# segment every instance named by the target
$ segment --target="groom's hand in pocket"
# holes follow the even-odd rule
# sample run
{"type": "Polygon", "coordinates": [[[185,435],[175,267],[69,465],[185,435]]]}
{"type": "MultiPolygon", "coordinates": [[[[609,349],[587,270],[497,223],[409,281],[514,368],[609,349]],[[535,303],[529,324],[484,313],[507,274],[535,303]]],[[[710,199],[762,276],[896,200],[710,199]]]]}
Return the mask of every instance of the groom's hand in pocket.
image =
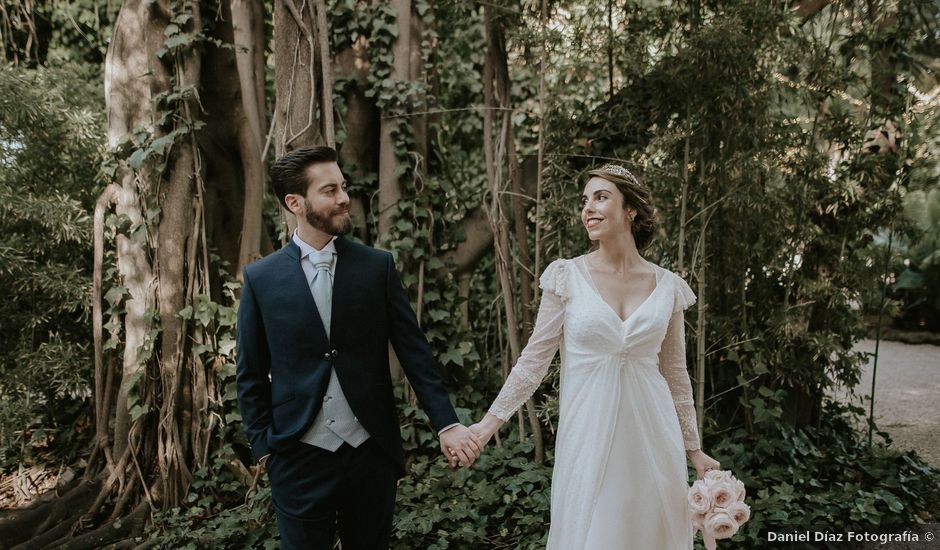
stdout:
{"type": "Polygon", "coordinates": [[[483,446],[474,433],[469,430],[465,425],[457,425],[440,433],[440,442],[442,452],[447,459],[451,468],[458,466],[469,468],[482,452],[483,446]]]}

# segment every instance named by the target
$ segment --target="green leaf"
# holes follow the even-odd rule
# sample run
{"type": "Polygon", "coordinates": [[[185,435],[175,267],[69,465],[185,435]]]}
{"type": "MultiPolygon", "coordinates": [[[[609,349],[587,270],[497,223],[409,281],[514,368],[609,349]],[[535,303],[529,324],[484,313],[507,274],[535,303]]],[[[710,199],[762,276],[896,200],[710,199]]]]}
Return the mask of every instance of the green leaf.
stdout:
{"type": "Polygon", "coordinates": [[[131,155],[128,160],[128,164],[134,171],[140,170],[141,166],[147,155],[147,149],[136,149],[131,155]]]}
{"type": "Polygon", "coordinates": [[[164,47],[170,50],[193,43],[195,37],[190,33],[179,33],[167,38],[164,42],[164,47]]]}

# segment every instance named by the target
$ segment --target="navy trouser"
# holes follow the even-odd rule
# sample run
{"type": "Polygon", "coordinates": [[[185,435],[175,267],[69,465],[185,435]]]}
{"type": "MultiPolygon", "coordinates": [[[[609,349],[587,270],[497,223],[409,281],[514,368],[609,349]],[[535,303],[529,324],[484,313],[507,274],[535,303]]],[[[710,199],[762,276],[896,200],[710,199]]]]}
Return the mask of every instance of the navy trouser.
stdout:
{"type": "Polygon", "coordinates": [[[299,442],[286,450],[274,453],[266,462],[283,550],[332,550],[337,530],[344,550],[388,550],[397,486],[397,474],[395,465],[371,438],[357,448],[344,443],[337,451],[333,452],[299,442]]]}

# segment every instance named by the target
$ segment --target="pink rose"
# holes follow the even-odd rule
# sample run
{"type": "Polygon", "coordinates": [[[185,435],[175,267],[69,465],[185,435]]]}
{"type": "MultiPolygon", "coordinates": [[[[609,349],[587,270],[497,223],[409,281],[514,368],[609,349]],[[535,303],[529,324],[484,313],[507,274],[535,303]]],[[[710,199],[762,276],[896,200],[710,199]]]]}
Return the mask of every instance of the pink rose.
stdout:
{"type": "Polygon", "coordinates": [[[693,513],[692,518],[692,524],[695,529],[702,531],[704,531],[704,526],[706,518],[706,514],[702,513],[693,513]]]}
{"type": "Polygon", "coordinates": [[[715,539],[722,539],[729,538],[737,532],[739,526],[727,511],[723,509],[717,509],[713,512],[707,514],[704,526],[704,534],[715,539]]]}
{"type": "Polygon", "coordinates": [[[733,502],[737,502],[737,489],[730,481],[725,480],[715,481],[709,488],[714,506],[721,508],[726,508],[733,502]]]}
{"type": "Polygon", "coordinates": [[[690,508],[693,513],[702,514],[708,511],[712,505],[712,499],[711,492],[702,480],[696,480],[690,488],[688,494],[688,500],[690,508]]]}
{"type": "Polygon", "coordinates": [[[736,491],[736,500],[743,503],[746,495],[746,491],[744,483],[738,479],[734,479],[734,484],[736,491]]]}
{"type": "Polygon", "coordinates": [[[730,470],[708,470],[703,477],[706,482],[706,484],[711,485],[716,482],[725,481],[730,481],[733,477],[730,470]]]}
{"type": "Polygon", "coordinates": [[[740,502],[734,502],[727,508],[727,512],[734,520],[738,527],[748,521],[750,517],[750,508],[747,504],[740,502]]]}

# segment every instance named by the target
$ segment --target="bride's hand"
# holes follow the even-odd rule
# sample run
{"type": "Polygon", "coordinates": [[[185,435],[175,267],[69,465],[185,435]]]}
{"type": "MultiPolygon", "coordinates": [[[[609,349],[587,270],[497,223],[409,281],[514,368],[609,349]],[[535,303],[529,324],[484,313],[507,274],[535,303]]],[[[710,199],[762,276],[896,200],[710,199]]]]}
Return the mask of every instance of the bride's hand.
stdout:
{"type": "Polygon", "coordinates": [[[716,460],[704,453],[701,449],[688,452],[688,456],[696,470],[697,475],[697,479],[703,479],[706,472],[710,470],[715,470],[720,469],[720,463],[716,460]]]}
{"type": "Polygon", "coordinates": [[[469,429],[476,435],[479,442],[483,445],[487,444],[488,442],[497,431],[503,422],[492,414],[487,413],[481,421],[470,426],[469,429]]]}

